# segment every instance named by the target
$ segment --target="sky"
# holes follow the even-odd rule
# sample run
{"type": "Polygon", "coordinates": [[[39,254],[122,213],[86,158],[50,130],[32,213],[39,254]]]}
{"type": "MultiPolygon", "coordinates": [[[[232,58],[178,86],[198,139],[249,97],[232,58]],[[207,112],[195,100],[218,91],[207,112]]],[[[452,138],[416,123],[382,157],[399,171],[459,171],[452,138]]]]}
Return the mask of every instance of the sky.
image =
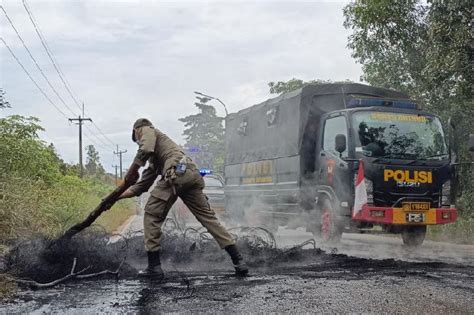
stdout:
{"type": "MultiPolygon", "coordinates": [[[[270,99],[268,81],[286,81],[292,78],[358,81],[362,73],[360,65],[356,63],[347,47],[347,38],[350,32],[343,27],[343,8],[348,1],[123,1],[71,0],[57,1],[27,0],[26,4],[31,12],[72,91],[79,103],[84,103],[86,116],[93,119],[95,126],[85,121],[83,145],[94,144],[99,151],[103,166],[110,172],[119,159],[113,154],[116,145],[128,152],[124,154],[124,166],[131,163],[137,148],[130,136],[133,123],[139,117],[148,117],[157,128],[166,133],[179,144],[185,144],[182,134],[184,127],[177,119],[197,112],[193,91],[199,91],[219,98],[226,104],[230,113],[270,99]]],[[[46,132],[41,133],[41,138],[54,144],[64,161],[74,163],[78,162],[78,127],[69,121],[51,104],[26,75],[2,42],[0,42],[0,84],[12,108],[0,111],[0,117],[16,114],[39,117],[46,132]]],[[[44,73],[70,110],[60,100],[41,75],[9,23],[4,13],[0,9],[0,35],[54,104],[69,118],[78,117],[80,110],[65,88],[41,44],[22,1],[3,0],[1,4],[44,73]]],[[[224,108],[217,102],[213,102],[219,115],[225,116],[224,108]]]]}

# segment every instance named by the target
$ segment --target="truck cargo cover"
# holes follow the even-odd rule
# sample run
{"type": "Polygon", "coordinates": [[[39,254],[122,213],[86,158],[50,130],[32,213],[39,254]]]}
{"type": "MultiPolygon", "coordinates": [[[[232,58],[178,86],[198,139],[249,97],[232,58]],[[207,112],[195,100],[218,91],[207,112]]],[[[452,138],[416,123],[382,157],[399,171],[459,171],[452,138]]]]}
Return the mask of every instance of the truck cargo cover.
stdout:
{"type": "Polygon", "coordinates": [[[408,96],[402,93],[387,89],[373,87],[361,84],[345,83],[327,84],[308,85],[299,89],[268,100],[264,102],[231,114],[226,117],[226,165],[237,164],[281,157],[294,156],[300,154],[303,137],[316,137],[317,125],[322,114],[346,108],[346,104],[352,97],[380,97],[396,99],[408,99],[408,96]]]}

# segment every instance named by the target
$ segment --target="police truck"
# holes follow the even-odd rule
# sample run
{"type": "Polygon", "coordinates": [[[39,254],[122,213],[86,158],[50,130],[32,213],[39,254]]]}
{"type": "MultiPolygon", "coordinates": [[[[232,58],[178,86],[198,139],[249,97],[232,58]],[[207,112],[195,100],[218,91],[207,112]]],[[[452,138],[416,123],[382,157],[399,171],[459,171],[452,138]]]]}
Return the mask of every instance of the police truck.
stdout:
{"type": "Polygon", "coordinates": [[[423,110],[405,94],[392,90],[360,84],[345,83],[309,85],[226,116],[225,199],[226,214],[236,221],[264,225],[273,229],[283,225],[290,228],[304,227],[328,242],[339,241],[343,232],[381,232],[401,234],[404,245],[413,246],[421,245],[425,237],[427,226],[452,223],[457,220],[457,211],[453,204],[452,189],[454,171],[450,143],[439,117],[423,110]]]}

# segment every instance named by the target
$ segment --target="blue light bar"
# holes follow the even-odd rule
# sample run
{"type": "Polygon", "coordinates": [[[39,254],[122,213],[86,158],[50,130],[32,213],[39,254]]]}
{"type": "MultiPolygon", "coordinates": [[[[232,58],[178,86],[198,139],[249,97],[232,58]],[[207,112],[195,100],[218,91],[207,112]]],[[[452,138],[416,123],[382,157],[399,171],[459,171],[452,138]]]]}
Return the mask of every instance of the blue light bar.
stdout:
{"type": "Polygon", "coordinates": [[[417,104],[408,100],[390,100],[378,98],[366,98],[368,99],[360,98],[353,98],[347,103],[347,108],[366,107],[378,106],[387,107],[397,108],[410,109],[418,109],[417,104]]]}
{"type": "Polygon", "coordinates": [[[206,169],[207,168],[203,168],[199,170],[201,176],[203,176],[207,175],[212,174],[212,170],[206,169]]]}

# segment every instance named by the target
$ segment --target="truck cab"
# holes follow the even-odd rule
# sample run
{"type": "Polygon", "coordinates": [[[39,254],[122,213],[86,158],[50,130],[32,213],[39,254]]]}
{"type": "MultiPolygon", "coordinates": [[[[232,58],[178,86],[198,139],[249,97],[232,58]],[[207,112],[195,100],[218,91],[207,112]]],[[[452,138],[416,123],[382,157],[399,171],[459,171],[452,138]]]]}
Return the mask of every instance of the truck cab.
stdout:
{"type": "Polygon", "coordinates": [[[318,203],[321,214],[321,234],[324,239],[336,241],[344,230],[368,231],[378,225],[384,232],[401,233],[404,243],[408,245],[419,245],[423,242],[427,225],[443,224],[454,222],[458,215],[451,201],[450,181],[452,172],[446,139],[440,119],[435,115],[418,110],[416,104],[407,100],[394,100],[383,98],[353,98],[348,103],[346,109],[322,115],[317,149],[318,189],[318,203]]]}

